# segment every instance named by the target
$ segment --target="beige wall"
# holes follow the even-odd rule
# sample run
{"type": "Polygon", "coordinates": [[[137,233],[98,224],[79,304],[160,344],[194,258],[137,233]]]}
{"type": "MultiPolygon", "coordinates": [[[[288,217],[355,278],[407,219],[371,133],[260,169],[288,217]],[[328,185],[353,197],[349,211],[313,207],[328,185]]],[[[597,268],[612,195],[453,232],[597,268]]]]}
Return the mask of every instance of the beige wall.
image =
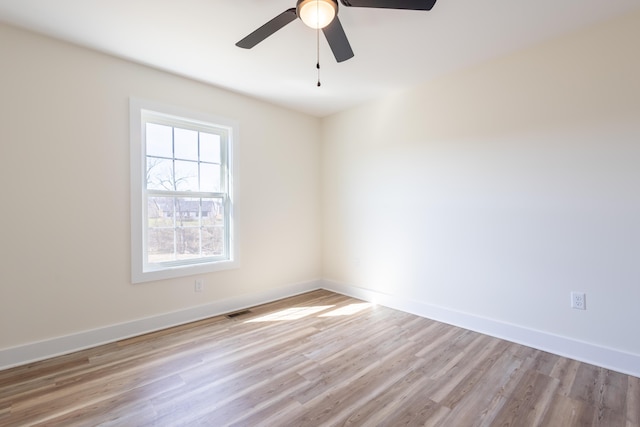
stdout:
{"type": "Polygon", "coordinates": [[[250,294],[320,278],[319,193],[319,120],[203,84],[5,26],[0,26],[0,181],[3,185],[0,218],[0,349],[181,310],[240,295],[250,294]],[[240,269],[201,276],[205,282],[205,292],[194,293],[194,277],[133,285],[130,281],[129,160],[129,100],[132,96],[240,121],[240,183],[239,187],[240,269]]]}
{"type": "Polygon", "coordinates": [[[418,88],[324,119],[322,129],[323,220],[324,224],[323,277],[339,283],[471,315],[592,344],[640,356],[640,342],[635,331],[640,323],[640,66],[640,14],[631,15],[434,81],[418,88]],[[571,290],[587,292],[587,311],[576,311],[569,308],[571,290]]]}

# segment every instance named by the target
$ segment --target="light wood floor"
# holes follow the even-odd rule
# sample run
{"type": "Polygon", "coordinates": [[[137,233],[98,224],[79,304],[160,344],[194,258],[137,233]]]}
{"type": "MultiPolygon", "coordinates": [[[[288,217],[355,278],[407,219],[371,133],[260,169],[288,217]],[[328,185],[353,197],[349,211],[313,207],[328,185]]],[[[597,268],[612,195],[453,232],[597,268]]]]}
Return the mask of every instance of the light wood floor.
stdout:
{"type": "Polygon", "coordinates": [[[232,319],[221,316],[14,369],[0,371],[0,426],[48,425],[53,426],[176,426],[181,425],[232,426],[438,426],[455,427],[478,426],[640,426],[640,379],[632,377],[390,309],[372,306],[353,299],[325,291],[317,291],[259,307],[232,319]]]}

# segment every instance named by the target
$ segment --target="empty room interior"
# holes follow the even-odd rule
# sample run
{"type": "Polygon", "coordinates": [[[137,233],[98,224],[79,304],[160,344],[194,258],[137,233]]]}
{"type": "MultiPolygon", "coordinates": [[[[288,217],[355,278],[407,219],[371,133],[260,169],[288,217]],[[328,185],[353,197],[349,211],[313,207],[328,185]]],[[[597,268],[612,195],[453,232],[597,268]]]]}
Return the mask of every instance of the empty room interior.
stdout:
{"type": "Polygon", "coordinates": [[[157,425],[318,426],[322,425],[541,426],[640,426],[640,0],[507,2],[502,0],[304,0],[162,1],[0,0],[0,180],[2,184],[0,294],[0,425],[157,425]],[[328,6],[333,18],[322,28],[307,27],[305,6],[318,10],[328,6]]]}

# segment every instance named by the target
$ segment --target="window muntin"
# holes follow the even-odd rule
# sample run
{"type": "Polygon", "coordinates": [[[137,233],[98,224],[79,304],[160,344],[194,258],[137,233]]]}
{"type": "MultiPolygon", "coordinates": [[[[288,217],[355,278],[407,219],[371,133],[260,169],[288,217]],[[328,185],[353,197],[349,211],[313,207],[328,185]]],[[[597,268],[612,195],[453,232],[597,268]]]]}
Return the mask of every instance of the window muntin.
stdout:
{"type": "Polygon", "coordinates": [[[132,178],[135,173],[139,174],[138,184],[132,184],[132,281],[139,282],[218,270],[233,267],[236,261],[233,233],[232,145],[236,126],[232,124],[220,124],[168,113],[160,110],[143,108],[143,102],[132,100],[132,142],[137,126],[139,147],[132,147],[132,178]],[[134,114],[139,126],[133,124],[134,114]],[[134,193],[140,197],[135,200],[134,193]],[[134,171],[136,162],[138,171],[134,171]]]}

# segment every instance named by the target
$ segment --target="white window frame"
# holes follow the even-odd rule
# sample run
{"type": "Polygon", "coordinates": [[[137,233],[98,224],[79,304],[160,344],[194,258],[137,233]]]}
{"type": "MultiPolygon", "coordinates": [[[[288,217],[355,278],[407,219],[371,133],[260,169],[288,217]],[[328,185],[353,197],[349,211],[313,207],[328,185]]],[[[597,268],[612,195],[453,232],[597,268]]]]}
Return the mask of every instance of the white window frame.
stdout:
{"type": "Polygon", "coordinates": [[[239,267],[238,252],[237,202],[238,167],[236,157],[239,133],[239,127],[236,121],[207,114],[190,111],[178,107],[166,105],[130,97],[130,131],[131,215],[131,283],[139,283],[207,273],[239,267]],[[225,186],[227,215],[225,223],[225,245],[227,252],[221,257],[180,261],[173,261],[169,263],[148,263],[146,253],[147,232],[146,145],[145,135],[146,123],[149,118],[164,120],[166,124],[177,127],[188,127],[194,129],[214,128],[222,131],[227,138],[221,141],[226,152],[226,163],[222,165],[227,182],[225,186]]]}

